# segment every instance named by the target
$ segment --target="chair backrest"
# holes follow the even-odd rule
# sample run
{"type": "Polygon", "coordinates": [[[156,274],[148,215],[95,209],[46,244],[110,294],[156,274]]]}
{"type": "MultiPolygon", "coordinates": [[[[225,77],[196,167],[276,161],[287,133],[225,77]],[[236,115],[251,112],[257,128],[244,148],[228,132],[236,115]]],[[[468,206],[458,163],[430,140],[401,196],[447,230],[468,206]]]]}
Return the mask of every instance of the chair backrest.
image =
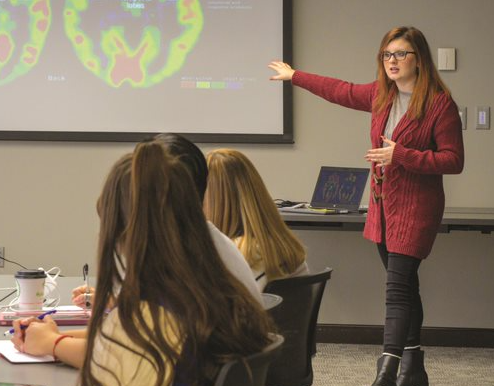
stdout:
{"type": "Polygon", "coordinates": [[[264,386],[269,365],[279,354],[284,340],[283,336],[275,334],[270,334],[272,341],[262,352],[253,354],[238,360],[231,361],[222,366],[215,381],[214,386],[264,386]]]}
{"type": "Polygon", "coordinates": [[[312,364],[312,356],[315,352],[315,334],[319,310],[326,283],[331,277],[332,269],[327,268],[321,272],[297,277],[275,280],[268,283],[263,291],[283,297],[283,303],[269,311],[278,328],[278,333],[284,336],[285,340],[280,356],[272,363],[269,369],[266,382],[266,386],[308,386],[312,384],[313,377],[312,364]]]}

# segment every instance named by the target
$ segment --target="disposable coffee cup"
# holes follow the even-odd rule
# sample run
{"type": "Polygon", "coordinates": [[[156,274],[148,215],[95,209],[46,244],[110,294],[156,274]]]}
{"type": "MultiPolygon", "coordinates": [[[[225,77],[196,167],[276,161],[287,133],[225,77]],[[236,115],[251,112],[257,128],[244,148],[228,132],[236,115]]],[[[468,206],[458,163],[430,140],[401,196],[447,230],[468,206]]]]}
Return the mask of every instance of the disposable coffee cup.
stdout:
{"type": "Polygon", "coordinates": [[[15,278],[18,284],[18,308],[21,310],[42,310],[44,299],[44,292],[46,273],[42,270],[27,269],[18,271],[15,275],[15,278]]]}

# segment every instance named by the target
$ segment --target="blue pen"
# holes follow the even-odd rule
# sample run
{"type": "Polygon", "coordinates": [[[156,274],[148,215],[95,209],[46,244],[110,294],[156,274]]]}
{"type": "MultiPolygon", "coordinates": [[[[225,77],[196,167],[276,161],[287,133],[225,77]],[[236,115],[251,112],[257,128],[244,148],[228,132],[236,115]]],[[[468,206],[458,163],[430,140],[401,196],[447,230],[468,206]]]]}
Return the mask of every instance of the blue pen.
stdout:
{"type": "MultiPolygon", "coordinates": [[[[50,310],[38,316],[37,319],[42,320],[43,320],[45,316],[56,313],[58,311],[54,310],[50,310]]],[[[12,328],[4,333],[4,336],[11,335],[13,335],[15,331],[14,328],[12,328]]],[[[21,325],[21,329],[23,330],[27,328],[29,326],[25,325],[21,325]]]]}

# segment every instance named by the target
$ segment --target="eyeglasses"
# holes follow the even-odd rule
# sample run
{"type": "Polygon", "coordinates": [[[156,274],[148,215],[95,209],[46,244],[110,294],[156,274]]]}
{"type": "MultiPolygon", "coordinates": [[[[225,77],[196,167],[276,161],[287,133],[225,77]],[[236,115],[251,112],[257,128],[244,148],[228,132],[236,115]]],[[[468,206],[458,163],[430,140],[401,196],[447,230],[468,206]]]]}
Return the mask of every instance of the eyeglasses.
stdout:
{"type": "Polygon", "coordinates": [[[402,61],[406,59],[408,53],[409,54],[415,54],[415,52],[411,51],[398,51],[394,52],[384,51],[382,54],[382,58],[384,61],[388,61],[393,57],[398,61],[402,61]]]}

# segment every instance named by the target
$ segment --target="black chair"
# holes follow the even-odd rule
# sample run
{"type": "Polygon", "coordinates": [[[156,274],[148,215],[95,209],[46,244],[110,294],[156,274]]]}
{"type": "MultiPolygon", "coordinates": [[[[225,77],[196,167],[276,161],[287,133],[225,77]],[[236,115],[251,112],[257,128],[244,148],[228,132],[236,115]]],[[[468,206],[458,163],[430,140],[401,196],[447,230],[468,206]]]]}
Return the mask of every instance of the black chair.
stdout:
{"type": "Polygon", "coordinates": [[[279,354],[284,340],[283,336],[275,334],[271,334],[272,339],[272,343],[267,346],[263,351],[237,360],[231,361],[223,365],[218,374],[214,386],[264,386],[269,365],[279,354]]]}
{"type": "Polygon", "coordinates": [[[284,336],[285,340],[280,356],[270,365],[265,386],[311,386],[313,381],[312,357],[315,353],[315,335],[319,310],[326,283],[331,277],[332,269],[327,268],[321,272],[303,276],[276,280],[269,282],[263,291],[283,297],[283,302],[272,310],[268,311],[273,318],[278,328],[278,333],[284,336]]]}

